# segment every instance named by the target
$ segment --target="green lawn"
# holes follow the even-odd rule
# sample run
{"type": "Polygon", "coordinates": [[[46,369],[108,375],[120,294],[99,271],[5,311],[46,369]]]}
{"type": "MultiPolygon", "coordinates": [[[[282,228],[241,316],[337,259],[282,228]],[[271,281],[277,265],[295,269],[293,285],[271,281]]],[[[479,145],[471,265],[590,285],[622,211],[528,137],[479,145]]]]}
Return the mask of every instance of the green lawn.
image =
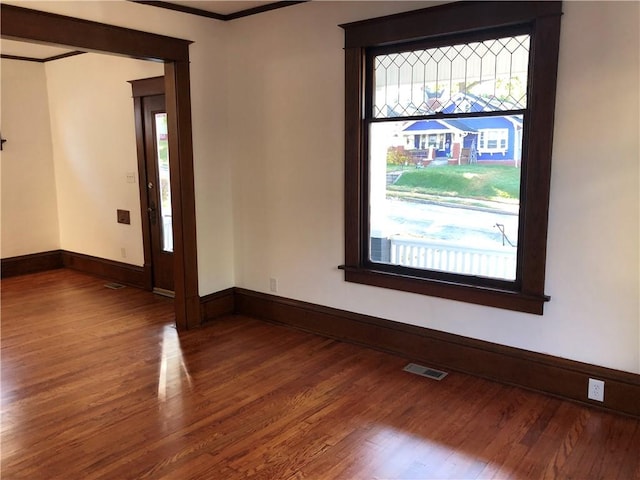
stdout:
{"type": "Polygon", "coordinates": [[[415,169],[405,170],[401,177],[392,185],[387,186],[388,192],[400,192],[442,196],[497,201],[513,201],[519,199],[519,189],[521,169],[513,166],[481,166],[475,165],[453,166],[445,165],[441,166],[431,166],[421,169],[415,169]]]}

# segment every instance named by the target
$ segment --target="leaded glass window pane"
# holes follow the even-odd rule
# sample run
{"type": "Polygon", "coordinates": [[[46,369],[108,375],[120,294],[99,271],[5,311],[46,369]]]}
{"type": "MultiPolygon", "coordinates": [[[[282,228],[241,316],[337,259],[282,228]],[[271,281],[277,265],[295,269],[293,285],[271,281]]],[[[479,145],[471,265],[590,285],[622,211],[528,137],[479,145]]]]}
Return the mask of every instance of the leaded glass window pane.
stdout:
{"type": "Polygon", "coordinates": [[[378,55],[374,59],[374,93],[373,118],[431,115],[437,113],[467,113],[521,110],[527,108],[527,87],[530,35],[519,35],[463,44],[378,55]]]}

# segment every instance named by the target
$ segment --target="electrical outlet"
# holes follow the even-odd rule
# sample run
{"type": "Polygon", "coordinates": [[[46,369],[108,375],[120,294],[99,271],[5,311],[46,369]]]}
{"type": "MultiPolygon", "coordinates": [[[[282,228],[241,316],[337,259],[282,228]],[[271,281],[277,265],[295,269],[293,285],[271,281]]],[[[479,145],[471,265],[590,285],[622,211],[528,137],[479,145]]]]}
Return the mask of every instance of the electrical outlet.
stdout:
{"type": "Polygon", "coordinates": [[[604,400],[604,391],[605,385],[604,381],[594,379],[590,378],[588,386],[588,399],[603,402],[604,400]]]}
{"type": "Polygon", "coordinates": [[[126,175],[126,179],[127,183],[133,184],[131,183],[136,183],[136,173],[134,172],[127,172],[126,175]]]}
{"type": "Polygon", "coordinates": [[[278,291],[278,280],[275,278],[270,278],[269,285],[270,291],[274,293],[277,293],[278,291]]]}
{"type": "Polygon", "coordinates": [[[122,247],[121,248],[121,256],[123,259],[126,258],[127,254],[126,253],[126,248],[122,247]]]}

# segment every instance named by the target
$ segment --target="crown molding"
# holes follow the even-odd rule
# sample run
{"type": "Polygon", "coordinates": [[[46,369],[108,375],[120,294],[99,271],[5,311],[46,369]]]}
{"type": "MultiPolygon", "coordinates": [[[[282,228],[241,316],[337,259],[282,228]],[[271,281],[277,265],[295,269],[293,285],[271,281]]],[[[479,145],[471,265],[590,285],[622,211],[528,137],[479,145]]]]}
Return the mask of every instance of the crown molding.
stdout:
{"type": "Polygon", "coordinates": [[[265,12],[282,8],[306,2],[310,0],[286,1],[279,1],[264,5],[243,10],[229,14],[222,14],[218,13],[165,1],[153,0],[127,0],[131,2],[179,12],[191,14],[222,21],[228,21],[265,12]]]}
{"type": "Polygon", "coordinates": [[[43,63],[70,57],[86,53],[81,51],[72,51],[66,53],[44,58],[37,58],[33,57],[21,56],[6,54],[0,54],[0,58],[5,59],[43,63]]]}

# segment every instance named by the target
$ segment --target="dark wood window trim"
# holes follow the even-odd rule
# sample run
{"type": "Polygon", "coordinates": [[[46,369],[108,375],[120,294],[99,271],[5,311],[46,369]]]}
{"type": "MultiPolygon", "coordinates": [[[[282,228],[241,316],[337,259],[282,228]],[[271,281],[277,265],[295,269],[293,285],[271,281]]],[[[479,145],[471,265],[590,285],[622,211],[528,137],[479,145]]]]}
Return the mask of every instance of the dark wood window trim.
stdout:
{"type": "Polygon", "coordinates": [[[3,4],[0,8],[1,36],[8,39],[54,44],[80,50],[108,53],[139,59],[163,62],[165,66],[165,88],[169,126],[169,147],[173,160],[170,167],[172,193],[176,192],[172,202],[173,215],[175,296],[174,303],[177,329],[182,330],[199,326],[201,321],[198,287],[195,209],[189,63],[189,41],[96,22],[3,4]]]}
{"type": "Polygon", "coordinates": [[[345,32],[345,265],[341,266],[347,281],[541,315],[544,303],[550,299],[544,292],[547,231],[554,111],[562,2],[460,2],[342,25],[345,32]],[[382,268],[367,259],[368,225],[368,183],[367,179],[368,163],[364,124],[367,52],[374,48],[476,33],[507,27],[526,28],[531,36],[531,58],[528,99],[529,107],[522,167],[519,247],[516,280],[508,285],[475,285],[458,276],[446,275],[439,278],[425,278],[411,274],[410,270],[382,268]]]}

